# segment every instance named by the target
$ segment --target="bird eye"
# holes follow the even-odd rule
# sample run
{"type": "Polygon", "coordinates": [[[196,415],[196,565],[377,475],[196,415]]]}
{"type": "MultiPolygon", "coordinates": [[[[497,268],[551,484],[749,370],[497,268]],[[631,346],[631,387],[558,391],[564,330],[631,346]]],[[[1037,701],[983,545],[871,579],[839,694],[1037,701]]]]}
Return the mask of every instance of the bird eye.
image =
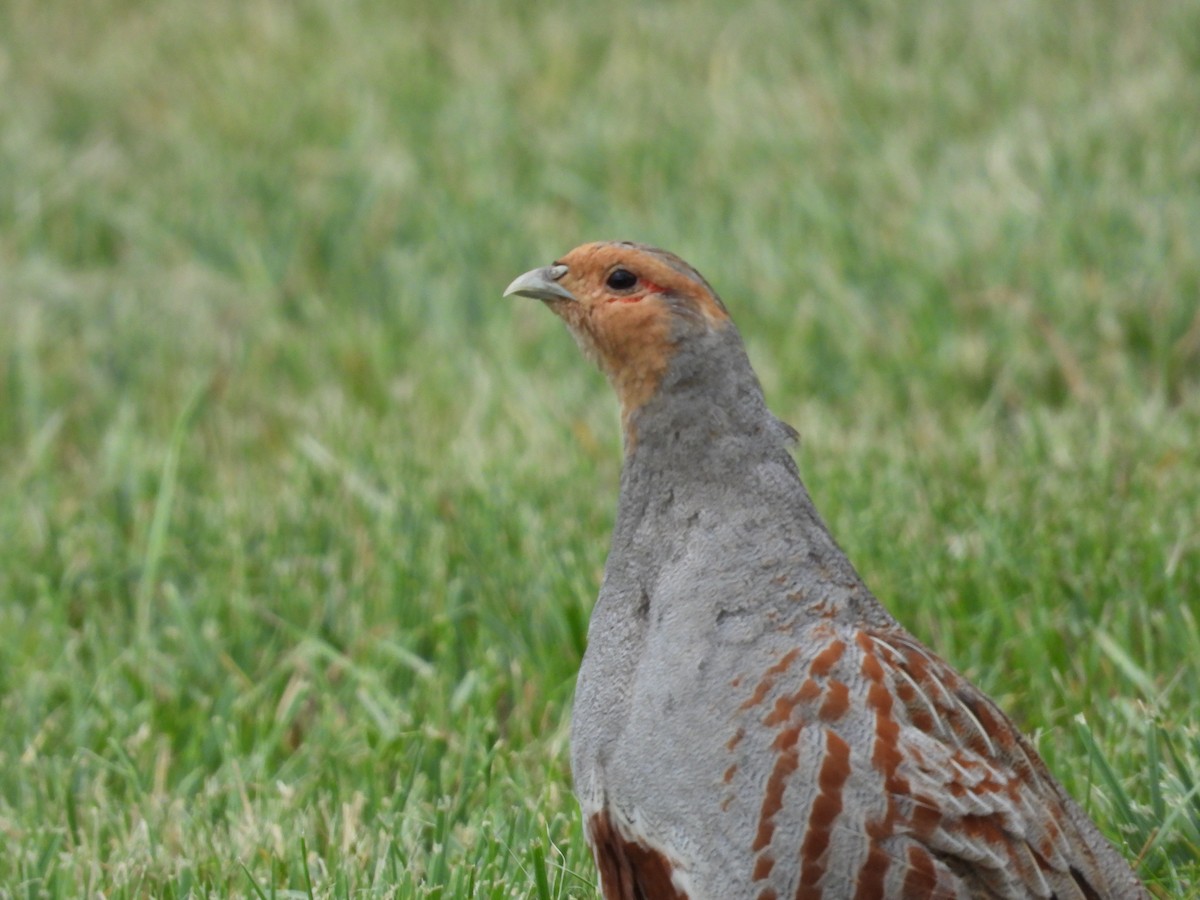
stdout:
{"type": "Polygon", "coordinates": [[[628,270],[623,268],[616,268],[608,277],[606,281],[607,286],[615,290],[625,290],[634,286],[637,282],[637,276],[628,270]]]}

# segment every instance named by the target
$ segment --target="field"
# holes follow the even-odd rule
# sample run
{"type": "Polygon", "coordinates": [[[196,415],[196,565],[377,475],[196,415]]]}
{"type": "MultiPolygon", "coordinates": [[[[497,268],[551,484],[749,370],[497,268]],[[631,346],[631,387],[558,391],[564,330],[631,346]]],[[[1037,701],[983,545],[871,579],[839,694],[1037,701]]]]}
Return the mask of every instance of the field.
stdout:
{"type": "Polygon", "coordinates": [[[597,897],[567,771],[569,704],[613,516],[621,451],[614,399],[557,321],[534,301],[499,297],[510,278],[591,238],[631,238],[673,249],[707,275],[738,320],[774,411],[803,434],[796,458],[820,510],[866,580],[902,621],[996,698],[1031,734],[1052,768],[1162,897],[1200,896],[1200,3],[964,0],[602,4],[281,0],[5,0],[0,22],[0,897],[597,897]]]}

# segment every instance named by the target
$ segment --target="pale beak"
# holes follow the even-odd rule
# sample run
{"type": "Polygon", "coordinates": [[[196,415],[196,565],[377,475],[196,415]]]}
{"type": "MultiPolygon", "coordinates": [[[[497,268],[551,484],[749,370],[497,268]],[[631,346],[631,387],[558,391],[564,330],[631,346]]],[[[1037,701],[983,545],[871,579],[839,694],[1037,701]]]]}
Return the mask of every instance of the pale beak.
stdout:
{"type": "Polygon", "coordinates": [[[504,291],[504,296],[517,295],[529,297],[546,301],[557,300],[575,301],[576,299],[568,290],[558,283],[558,279],[562,278],[568,270],[567,266],[559,264],[535,269],[525,273],[514,280],[504,291]]]}

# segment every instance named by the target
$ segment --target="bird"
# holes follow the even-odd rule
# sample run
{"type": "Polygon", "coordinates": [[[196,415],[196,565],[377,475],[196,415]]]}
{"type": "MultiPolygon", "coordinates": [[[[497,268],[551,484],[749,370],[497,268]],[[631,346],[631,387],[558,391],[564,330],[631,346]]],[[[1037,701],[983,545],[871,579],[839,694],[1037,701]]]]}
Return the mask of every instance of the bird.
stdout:
{"type": "Polygon", "coordinates": [[[790,451],[797,432],[773,416],[726,305],[697,270],[673,253],[633,241],[582,244],[554,262],[516,277],[504,293],[539,299],[562,320],[586,356],[598,364],[619,399],[624,452],[612,540],[579,671],[571,722],[571,770],[604,900],[809,900],[843,898],[1046,898],[1089,900],[1150,896],[1126,861],[1048,770],[1032,744],[992,700],[906,630],[867,588],[817,512],[790,451]]]}

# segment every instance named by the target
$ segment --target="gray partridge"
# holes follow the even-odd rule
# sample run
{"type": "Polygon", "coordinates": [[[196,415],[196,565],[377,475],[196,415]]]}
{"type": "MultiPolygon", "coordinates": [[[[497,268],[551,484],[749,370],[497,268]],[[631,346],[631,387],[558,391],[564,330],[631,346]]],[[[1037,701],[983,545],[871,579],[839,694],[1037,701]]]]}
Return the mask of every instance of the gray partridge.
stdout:
{"type": "Polygon", "coordinates": [[[868,590],[816,512],[788,449],[795,433],[771,414],[726,306],[699,273],[672,253],[630,242],[581,245],[553,264],[521,275],[505,292],[544,300],[607,376],[620,401],[625,451],[616,524],[577,686],[572,726],[572,771],[605,900],[782,900],[786,898],[1147,898],[1130,867],[1048,771],[1031,744],[992,701],[901,627],[868,590]]]}

